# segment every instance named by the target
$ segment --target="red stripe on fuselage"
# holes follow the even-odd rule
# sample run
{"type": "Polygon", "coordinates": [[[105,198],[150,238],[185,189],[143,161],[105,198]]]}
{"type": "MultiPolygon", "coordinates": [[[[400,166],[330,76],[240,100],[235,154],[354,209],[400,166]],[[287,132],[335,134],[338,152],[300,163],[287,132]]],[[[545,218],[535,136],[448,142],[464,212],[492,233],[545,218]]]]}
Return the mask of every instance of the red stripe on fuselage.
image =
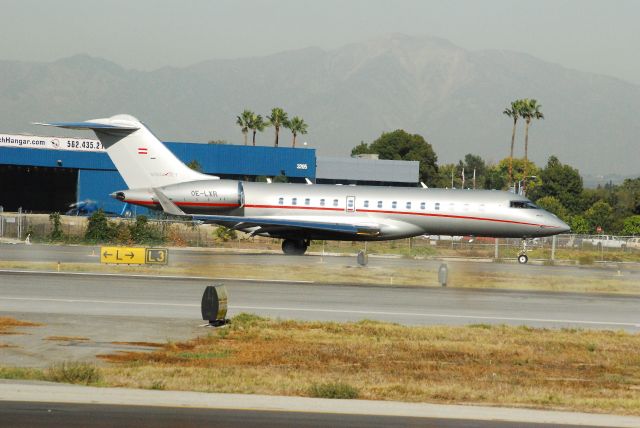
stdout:
{"type": "MultiPolygon", "coordinates": [[[[549,226],[541,224],[500,219],[480,217],[456,215],[448,214],[428,213],[401,211],[374,210],[368,209],[359,209],[352,212],[360,212],[384,214],[399,215],[409,215],[429,217],[434,217],[458,219],[495,222],[501,223],[518,224],[530,226],[550,228],[555,228],[555,226],[549,226]]],[[[340,211],[345,212],[344,208],[295,206],[273,205],[256,205],[246,204],[246,208],[286,209],[322,210],[340,211]]]]}
{"type": "MultiPolygon", "coordinates": [[[[529,226],[548,228],[556,228],[555,226],[551,226],[540,224],[510,220],[470,216],[447,214],[400,211],[377,210],[365,209],[360,209],[353,212],[362,212],[379,214],[402,215],[407,215],[468,220],[495,222],[500,223],[517,224],[529,226]]],[[[279,209],[290,209],[345,212],[344,208],[326,207],[296,206],[272,205],[262,205],[246,204],[244,208],[279,209]]],[[[175,204],[181,206],[201,206],[224,207],[239,207],[239,204],[223,204],[192,202],[179,202],[175,204]]],[[[123,202],[142,205],[159,205],[152,201],[134,200],[126,200],[123,202]]]]}
{"type": "MultiPolygon", "coordinates": [[[[217,203],[193,202],[173,202],[178,206],[201,206],[208,207],[206,206],[217,207],[239,207],[239,204],[217,203]]],[[[147,200],[124,200],[123,202],[134,204],[143,205],[158,205],[160,204],[153,201],[147,200]]]]}

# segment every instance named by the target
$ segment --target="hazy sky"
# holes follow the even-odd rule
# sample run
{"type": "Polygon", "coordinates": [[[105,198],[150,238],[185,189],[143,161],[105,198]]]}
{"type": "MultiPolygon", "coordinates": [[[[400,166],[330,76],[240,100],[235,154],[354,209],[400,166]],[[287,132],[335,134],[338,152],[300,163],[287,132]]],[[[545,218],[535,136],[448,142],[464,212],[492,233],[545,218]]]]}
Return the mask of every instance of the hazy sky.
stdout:
{"type": "Polygon", "coordinates": [[[640,0],[547,0],[528,1],[506,0],[393,0],[279,0],[204,0],[182,1],[122,0],[70,0],[66,1],[0,0],[0,59],[48,61],[80,53],[106,58],[126,67],[147,70],[169,65],[184,66],[208,59],[265,55],[285,50],[314,46],[328,49],[386,34],[398,32],[413,35],[431,35],[445,38],[466,49],[509,49],[528,53],[542,59],[580,70],[610,75],[640,84],[640,0]]]}

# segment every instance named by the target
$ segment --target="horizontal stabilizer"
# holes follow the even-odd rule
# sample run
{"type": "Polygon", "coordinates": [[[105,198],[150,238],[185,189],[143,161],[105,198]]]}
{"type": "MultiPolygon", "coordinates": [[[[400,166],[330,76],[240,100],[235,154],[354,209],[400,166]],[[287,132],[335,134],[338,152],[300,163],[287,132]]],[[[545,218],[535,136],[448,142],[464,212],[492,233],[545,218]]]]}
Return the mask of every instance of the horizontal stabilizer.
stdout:
{"type": "Polygon", "coordinates": [[[89,122],[59,122],[45,123],[37,122],[33,123],[34,125],[51,126],[70,129],[83,130],[125,130],[134,131],[140,128],[129,125],[124,125],[106,124],[87,121],[89,122]]]}

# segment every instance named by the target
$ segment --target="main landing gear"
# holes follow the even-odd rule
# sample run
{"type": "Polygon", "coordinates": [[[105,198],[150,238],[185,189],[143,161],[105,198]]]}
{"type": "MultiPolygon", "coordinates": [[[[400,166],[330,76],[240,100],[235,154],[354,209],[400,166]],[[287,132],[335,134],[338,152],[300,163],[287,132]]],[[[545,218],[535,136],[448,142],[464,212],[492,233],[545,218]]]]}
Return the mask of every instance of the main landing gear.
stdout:
{"type": "Polygon", "coordinates": [[[287,255],[303,255],[306,251],[309,245],[309,241],[305,240],[291,239],[284,239],[282,243],[282,248],[283,252],[287,255]]]}
{"type": "Polygon", "coordinates": [[[526,264],[528,261],[528,257],[526,253],[527,251],[527,244],[526,239],[522,239],[521,241],[522,245],[521,251],[520,251],[517,259],[519,264],[526,264]]]}

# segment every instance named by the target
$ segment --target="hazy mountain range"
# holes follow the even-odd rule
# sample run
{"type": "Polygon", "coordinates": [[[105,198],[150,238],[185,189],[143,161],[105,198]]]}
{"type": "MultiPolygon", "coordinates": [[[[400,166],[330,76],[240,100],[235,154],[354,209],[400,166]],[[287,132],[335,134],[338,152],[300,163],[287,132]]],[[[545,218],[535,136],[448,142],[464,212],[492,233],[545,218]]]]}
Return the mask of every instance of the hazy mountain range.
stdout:
{"type": "MultiPolygon", "coordinates": [[[[127,112],[147,123],[161,139],[173,141],[202,141],[222,139],[241,145],[242,137],[234,117],[247,107],[266,116],[272,106],[283,107],[289,114],[302,116],[309,125],[309,134],[300,138],[323,155],[348,155],[351,148],[362,141],[370,142],[383,132],[400,128],[423,135],[434,147],[441,163],[456,161],[470,151],[494,162],[508,155],[512,121],[501,113],[514,98],[529,97],[539,99],[546,119],[533,124],[530,133],[530,158],[542,165],[552,153],[588,174],[639,174],[638,143],[640,132],[640,86],[610,77],[568,69],[521,53],[495,50],[469,51],[438,38],[392,35],[327,51],[317,48],[309,48],[260,57],[207,61],[184,68],[167,67],[148,72],[129,70],[102,59],[81,54],[49,63],[0,61],[0,133],[22,132],[51,134],[52,130],[27,125],[34,121],[81,120],[127,112]]],[[[274,130],[269,129],[258,137],[258,145],[272,145],[274,130]]],[[[523,130],[520,126],[517,155],[523,152],[523,130]]],[[[290,134],[284,130],[283,145],[290,145],[290,134]]]]}

